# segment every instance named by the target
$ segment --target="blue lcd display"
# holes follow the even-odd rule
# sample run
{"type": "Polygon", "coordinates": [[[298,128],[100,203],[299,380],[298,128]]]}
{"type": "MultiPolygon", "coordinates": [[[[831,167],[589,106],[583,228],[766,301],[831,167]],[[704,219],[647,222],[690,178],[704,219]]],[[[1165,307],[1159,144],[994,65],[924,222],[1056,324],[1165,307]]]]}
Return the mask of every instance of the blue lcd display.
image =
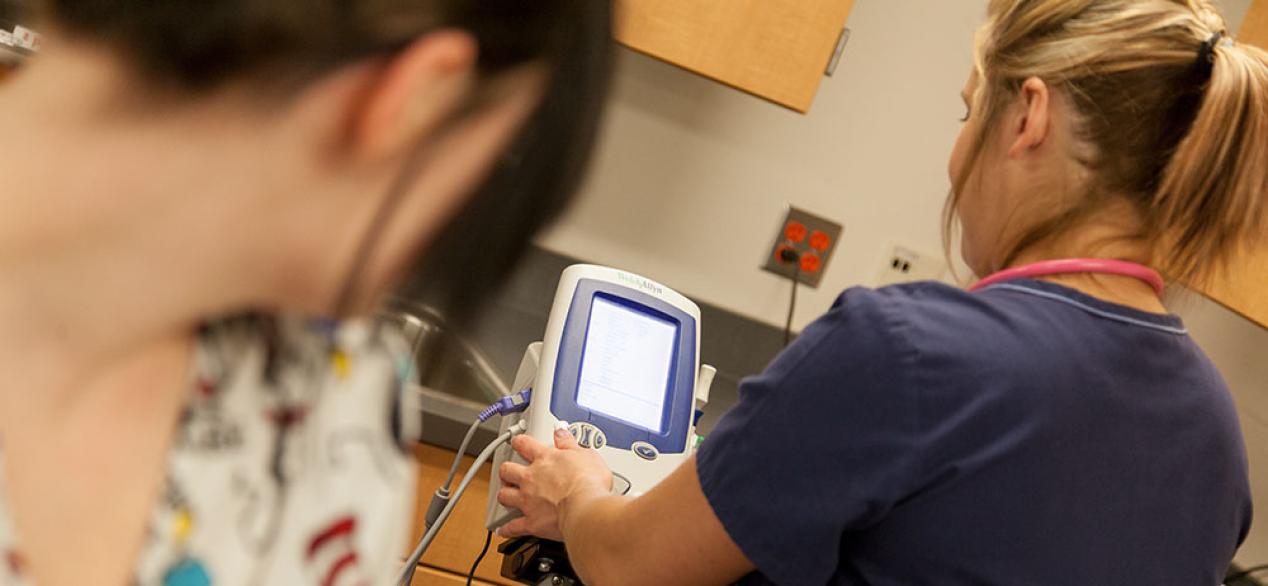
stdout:
{"type": "Polygon", "coordinates": [[[591,306],[575,400],[579,406],[658,434],[664,432],[666,415],[665,403],[671,387],[676,345],[680,334],[678,324],[597,296],[591,306]]]}
{"type": "Polygon", "coordinates": [[[560,339],[551,395],[551,413],[561,421],[590,423],[605,432],[608,447],[627,450],[637,442],[650,443],[662,454],[684,453],[693,410],[696,357],[697,319],[672,304],[622,284],[585,279],[578,282],[560,339]],[[632,352],[620,348],[635,341],[642,351],[632,352]],[[622,372],[635,374],[628,378],[622,372]]]}

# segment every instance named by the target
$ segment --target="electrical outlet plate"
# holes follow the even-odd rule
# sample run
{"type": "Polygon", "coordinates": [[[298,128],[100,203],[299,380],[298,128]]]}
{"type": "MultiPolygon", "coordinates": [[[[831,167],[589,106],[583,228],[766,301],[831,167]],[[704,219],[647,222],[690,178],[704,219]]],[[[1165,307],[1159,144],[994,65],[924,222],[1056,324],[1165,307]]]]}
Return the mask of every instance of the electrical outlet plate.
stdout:
{"type": "Polygon", "coordinates": [[[804,210],[789,206],[761,268],[767,271],[789,279],[796,277],[798,281],[812,288],[819,286],[839,243],[843,230],[840,224],[804,210]],[[800,267],[781,260],[780,255],[787,248],[798,253],[801,258],[800,267]]]}
{"type": "Polygon", "coordinates": [[[919,281],[938,280],[944,279],[948,272],[948,267],[942,255],[919,251],[910,246],[896,245],[891,247],[881,266],[874,283],[875,287],[882,287],[896,284],[919,281]]]}

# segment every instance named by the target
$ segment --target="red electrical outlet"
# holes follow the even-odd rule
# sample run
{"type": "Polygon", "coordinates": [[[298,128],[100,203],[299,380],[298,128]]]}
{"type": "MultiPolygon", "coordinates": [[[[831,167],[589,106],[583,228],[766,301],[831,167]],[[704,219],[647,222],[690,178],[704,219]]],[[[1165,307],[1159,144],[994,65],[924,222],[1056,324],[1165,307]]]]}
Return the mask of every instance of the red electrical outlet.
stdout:
{"type": "Polygon", "coordinates": [[[763,269],[788,278],[794,278],[811,287],[818,287],[832,257],[843,230],[840,224],[800,209],[789,207],[773,243],[763,269]],[[787,251],[795,253],[795,261],[785,257],[787,251]]]}
{"type": "Polygon", "coordinates": [[[820,257],[813,253],[806,253],[800,256],[800,271],[803,273],[807,273],[811,274],[816,273],[821,269],[821,261],[820,257]]]}
{"type": "Polygon", "coordinates": [[[816,230],[811,234],[809,242],[809,247],[821,253],[825,252],[831,248],[832,244],[832,238],[822,231],[816,230]]]}
{"type": "Polygon", "coordinates": [[[806,239],[807,229],[805,225],[796,221],[790,221],[786,225],[784,231],[786,239],[790,242],[795,243],[799,243],[806,239]]]}
{"type": "Polygon", "coordinates": [[[789,251],[796,252],[793,246],[788,244],[783,244],[775,249],[773,261],[782,263],[787,262],[784,258],[784,254],[789,251]]]}

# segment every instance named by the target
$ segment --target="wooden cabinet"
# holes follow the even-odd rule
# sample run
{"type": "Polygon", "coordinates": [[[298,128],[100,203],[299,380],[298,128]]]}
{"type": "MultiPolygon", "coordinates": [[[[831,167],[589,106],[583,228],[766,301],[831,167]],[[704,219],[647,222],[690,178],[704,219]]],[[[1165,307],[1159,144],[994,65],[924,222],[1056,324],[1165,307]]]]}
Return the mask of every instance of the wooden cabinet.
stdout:
{"type": "MultiPolygon", "coordinates": [[[[446,572],[423,566],[420,566],[416,571],[414,577],[411,581],[411,586],[466,586],[466,575],[460,575],[446,572]]],[[[472,582],[472,586],[493,586],[493,583],[477,579],[472,582]]]]}
{"type": "MultiPolygon", "coordinates": [[[[416,571],[412,586],[465,584],[465,578],[482,546],[486,535],[484,524],[489,487],[490,467],[487,463],[472,483],[422,560],[422,564],[416,571]]],[[[412,533],[408,549],[412,550],[422,535],[422,521],[433,493],[443,481],[452,462],[454,451],[421,444],[415,447],[415,455],[419,464],[418,494],[412,533]]],[[[472,583],[486,586],[497,585],[514,585],[515,583],[500,577],[501,555],[495,550],[500,540],[495,535],[490,549],[475,574],[480,581],[472,583]]],[[[465,457],[457,480],[472,464],[473,458],[465,457]]],[[[409,556],[407,551],[402,553],[402,558],[409,556]]]]}
{"type": "MultiPolygon", "coordinates": [[[[1228,277],[1204,291],[1211,298],[1264,327],[1268,328],[1268,241],[1257,253],[1247,256],[1236,263],[1228,277]]],[[[1250,43],[1268,49],[1268,0],[1254,0],[1238,36],[1240,42],[1250,43]]]]}
{"type": "Polygon", "coordinates": [[[628,47],[801,112],[808,112],[826,70],[833,57],[854,0],[618,0],[616,38],[628,47]]]}
{"type": "Polygon", "coordinates": [[[1236,263],[1228,278],[1218,282],[1203,292],[1209,297],[1263,327],[1268,328],[1268,244],[1260,252],[1247,257],[1236,263]]]}
{"type": "Polygon", "coordinates": [[[1268,48],[1268,0],[1254,0],[1237,35],[1237,41],[1253,44],[1260,47],[1268,48]]]}

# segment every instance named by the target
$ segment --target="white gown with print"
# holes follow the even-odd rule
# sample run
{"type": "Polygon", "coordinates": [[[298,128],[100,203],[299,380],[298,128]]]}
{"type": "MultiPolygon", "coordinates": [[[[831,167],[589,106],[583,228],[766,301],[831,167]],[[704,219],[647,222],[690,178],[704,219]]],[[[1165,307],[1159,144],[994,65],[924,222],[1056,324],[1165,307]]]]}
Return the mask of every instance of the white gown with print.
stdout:
{"type": "MultiPolygon", "coordinates": [[[[396,577],[410,527],[416,474],[402,431],[401,377],[409,358],[406,345],[393,335],[375,333],[367,324],[249,319],[205,328],[197,345],[191,393],[167,462],[167,478],[136,565],[134,584],[139,586],[298,585],[339,586],[391,584],[396,577]]],[[[0,498],[0,586],[33,586],[23,577],[20,541],[0,498]]],[[[74,552],[67,552],[67,563],[73,563],[74,552]]]]}

